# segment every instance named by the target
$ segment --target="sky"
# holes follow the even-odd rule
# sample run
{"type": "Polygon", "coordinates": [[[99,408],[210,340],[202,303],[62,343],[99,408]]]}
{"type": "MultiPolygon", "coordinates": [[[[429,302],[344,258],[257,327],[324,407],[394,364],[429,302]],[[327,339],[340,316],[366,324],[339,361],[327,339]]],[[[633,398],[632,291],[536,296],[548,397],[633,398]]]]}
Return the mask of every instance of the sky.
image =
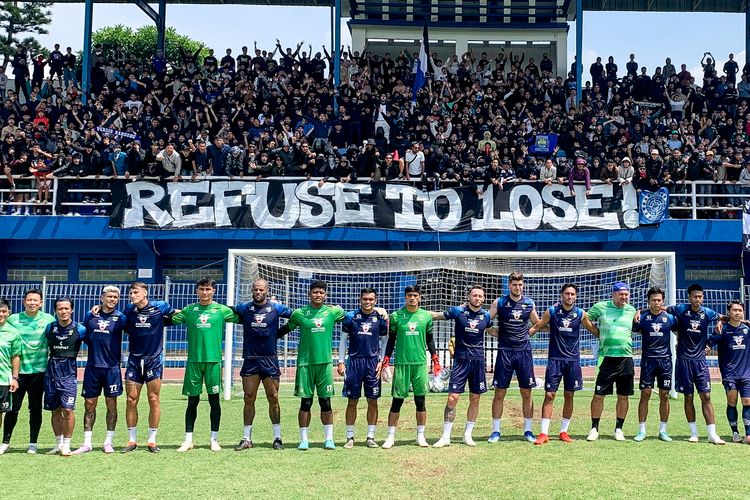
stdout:
{"type": "MultiPolygon", "coordinates": [[[[745,14],[673,14],[657,13],[589,12],[584,14],[583,58],[584,76],[588,76],[588,68],[598,55],[606,64],[607,56],[612,55],[623,74],[629,53],[633,52],[639,65],[648,67],[650,74],[656,65],[663,65],[665,57],[671,57],[677,69],[683,62],[694,75],[698,74],[703,53],[709,51],[716,56],[720,68],[729,53],[734,53],[741,67],[744,63],[745,51],[745,14]]],[[[260,48],[272,49],[278,37],[284,46],[292,46],[301,41],[312,45],[315,52],[324,44],[330,52],[330,9],[310,7],[281,7],[218,5],[171,5],[167,7],[167,25],[175,27],[181,33],[201,41],[221,54],[230,46],[237,53],[243,44],[251,47],[254,39],[260,48]]],[[[83,4],[55,4],[48,35],[39,36],[41,44],[51,48],[54,42],[80,51],[83,41],[83,4]]],[[[94,4],[94,30],[105,26],[124,24],[135,28],[151,23],[150,19],[136,6],[131,4],[94,4]]],[[[575,53],[575,23],[571,23],[568,38],[568,67],[575,53]]],[[[345,21],[342,25],[342,40],[345,45],[352,43],[345,21]]]]}

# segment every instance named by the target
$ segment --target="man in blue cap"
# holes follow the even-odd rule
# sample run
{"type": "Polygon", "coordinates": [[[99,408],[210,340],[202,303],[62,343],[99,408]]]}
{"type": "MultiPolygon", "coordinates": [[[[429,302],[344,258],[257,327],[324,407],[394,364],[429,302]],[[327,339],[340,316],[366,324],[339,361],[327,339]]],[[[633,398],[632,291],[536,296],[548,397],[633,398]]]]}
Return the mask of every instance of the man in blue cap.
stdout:
{"type": "Polygon", "coordinates": [[[595,391],[591,404],[591,414],[592,426],[587,441],[596,441],[599,436],[598,427],[604,403],[604,397],[613,393],[614,386],[617,386],[616,423],[614,438],[618,441],[625,441],[622,427],[628,411],[629,398],[634,392],[634,371],[632,341],[632,331],[633,323],[637,310],[629,304],[630,292],[628,284],[620,281],[613,284],[611,300],[596,303],[588,310],[588,316],[584,318],[583,323],[586,328],[599,338],[600,343],[597,376],[595,384],[595,391]],[[598,327],[591,324],[598,321],[598,327]]]}

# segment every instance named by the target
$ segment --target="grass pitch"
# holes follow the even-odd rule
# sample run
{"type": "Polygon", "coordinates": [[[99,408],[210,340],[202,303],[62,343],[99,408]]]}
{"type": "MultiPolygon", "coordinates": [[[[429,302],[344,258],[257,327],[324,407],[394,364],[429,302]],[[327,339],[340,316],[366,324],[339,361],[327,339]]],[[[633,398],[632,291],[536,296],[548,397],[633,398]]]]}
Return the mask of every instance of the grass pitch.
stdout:
{"type": "MultiPolygon", "coordinates": [[[[491,428],[491,392],[482,397],[480,416],[473,434],[479,446],[471,449],[460,443],[468,397],[462,397],[454,427],[452,447],[445,449],[420,449],[414,445],[415,427],[413,400],[404,405],[394,450],[367,449],[363,445],[366,428],[364,399],[360,405],[355,449],[345,451],[344,398],[337,396],[334,401],[336,451],[322,450],[322,429],[316,402],[310,429],[311,450],[303,452],[296,451],[298,399],[292,397],[292,385],[283,385],[281,399],[284,451],[271,450],[272,431],[261,389],[253,433],[254,449],[237,453],[233,449],[242,436],[242,398],[224,402],[220,440],[225,449],[219,453],[208,451],[208,401],[201,402],[194,438],[197,448],[183,455],[175,452],[183,438],[185,400],[178,386],[164,386],[162,396],[162,422],[158,437],[162,453],[154,456],[143,449],[129,454],[104,455],[99,449],[104,436],[104,406],[101,400],[94,435],[95,452],[79,457],[26,456],[28,433],[25,404],[8,454],[0,456],[5,498],[81,497],[86,498],[305,498],[354,496],[364,498],[582,498],[678,498],[710,496],[717,498],[748,498],[745,481],[750,468],[750,446],[730,443],[721,447],[707,444],[705,426],[700,423],[701,444],[687,443],[688,432],[681,400],[673,400],[669,427],[674,443],[662,443],[655,438],[658,428],[658,397],[652,397],[648,429],[650,436],[643,444],[631,441],[637,430],[637,395],[631,398],[630,412],[624,429],[629,442],[615,442],[610,435],[614,427],[614,397],[607,397],[598,442],[588,444],[590,390],[577,393],[570,433],[577,441],[567,445],[557,440],[562,398],[557,403],[551,428],[552,442],[536,447],[522,440],[523,420],[520,413],[520,398],[516,389],[509,390],[503,422],[503,439],[494,446],[485,442],[491,428]]],[[[446,395],[429,395],[427,437],[431,443],[439,439],[446,395]]],[[[721,436],[732,441],[724,415],[725,399],[720,386],[715,384],[713,396],[721,436]]],[[[384,441],[390,397],[381,399],[377,441],[384,441]]],[[[39,443],[42,452],[52,447],[53,439],[47,411],[39,443]]],[[[121,397],[116,444],[119,449],[125,442],[124,401],[121,397]]],[[[83,402],[79,397],[74,447],[82,441],[83,402]]],[[[144,397],[141,401],[139,439],[145,445],[147,405],[144,397]]],[[[538,430],[542,391],[535,390],[535,434],[538,430]]]]}

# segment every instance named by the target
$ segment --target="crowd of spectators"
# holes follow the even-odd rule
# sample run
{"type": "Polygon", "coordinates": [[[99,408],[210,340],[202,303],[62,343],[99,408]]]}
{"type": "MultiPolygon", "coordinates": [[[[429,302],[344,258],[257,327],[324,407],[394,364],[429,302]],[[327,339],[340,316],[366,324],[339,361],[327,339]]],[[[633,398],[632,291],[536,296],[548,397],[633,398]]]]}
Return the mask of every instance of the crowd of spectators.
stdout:
{"type": "MultiPolygon", "coordinates": [[[[701,194],[743,194],[750,191],[750,65],[740,69],[733,56],[719,69],[712,54],[703,54],[701,75],[692,75],[683,63],[678,71],[668,57],[663,67],[641,68],[632,53],[622,72],[611,56],[605,65],[600,58],[588,69],[581,103],[576,103],[574,65],[565,77],[553,74],[554,62],[545,54],[538,62],[522,53],[464,53],[443,61],[433,55],[427,84],[413,100],[414,56],[404,50],[381,56],[342,48],[340,87],[333,84],[331,55],[326,51],[312,55],[312,47],[283,48],[278,41],[272,51],[245,47],[235,56],[230,48],[223,55],[182,52],[181,60],[170,65],[159,52],[149,61],[139,61],[95,47],[89,99],[82,99],[75,54],[56,45],[48,59],[33,57],[20,46],[10,62],[15,86],[4,90],[0,121],[0,160],[11,189],[30,186],[35,177],[38,196],[18,195],[15,200],[44,199],[51,176],[97,177],[68,183],[71,187],[92,186],[107,189],[107,179],[152,176],[173,180],[191,180],[208,175],[254,180],[271,176],[296,176],[334,181],[411,182],[430,190],[445,184],[471,186],[481,193],[490,186],[528,180],[571,185],[575,182],[632,183],[639,190],[656,190],[663,186],[677,195],[687,192],[684,181],[714,181],[698,187],[701,194]],[[557,145],[545,154],[535,147],[538,136],[557,145]]],[[[740,198],[702,197],[698,205],[740,206],[740,198]]],[[[81,202],[105,198],[70,194],[69,199],[81,202]]],[[[673,195],[673,205],[685,205],[688,199],[673,195]]],[[[734,216],[726,210],[710,212],[716,216],[734,216]]]]}

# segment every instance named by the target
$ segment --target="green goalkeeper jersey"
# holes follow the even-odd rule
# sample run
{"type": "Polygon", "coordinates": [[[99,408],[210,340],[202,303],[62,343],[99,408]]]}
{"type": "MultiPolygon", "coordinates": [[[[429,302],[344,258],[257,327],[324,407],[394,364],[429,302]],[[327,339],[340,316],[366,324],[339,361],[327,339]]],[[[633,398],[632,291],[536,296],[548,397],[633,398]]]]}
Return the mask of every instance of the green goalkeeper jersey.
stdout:
{"type": "Polygon", "coordinates": [[[395,356],[394,365],[403,365],[426,364],[427,337],[432,331],[433,323],[431,313],[419,308],[414,313],[410,312],[404,307],[392,313],[390,317],[390,332],[396,332],[395,356]]]}
{"type": "Polygon", "coordinates": [[[6,322],[0,328],[0,386],[5,386],[10,385],[12,374],[12,357],[21,355],[21,340],[20,335],[17,329],[10,325],[6,322]]]}
{"type": "Polygon", "coordinates": [[[24,312],[12,314],[7,318],[7,323],[18,330],[21,338],[21,357],[20,374],[27,374],[42,373],[46,372],[48,357],[48,346],[45,334],[46,326],[55,321],[55,317],[39,310],[34,317],[30,317],[24,312]]]}
{"type": "Polygon", "coordinates": [[[632,357],[632,334],[633,320],[636,314],[636,309],[629,304],[625,304],[623,308],[616,307],[610,299],[609,301],[595,303],[588,311],[588,317],[592,322],[598,320],[598,326],[600,333],[599,340],[600,344],[599,357],[632,357]]]}
{"type": "Polygon", "coordinates": [[[172,317],[172,324],[185,324],[187,328],[188,353],[187,362],[222,362],[222,341],[224,337],[225,322],[237,322],[238,318],[232,309],[227,306],[213,302],[205,306],[198,303],[188,305],[172,317]]]}
{"type": "Polygon", "coordinates": [[[293,311],[288,323],[290,331],[298,327],[300,328],[297,366],[305,366],[319,364],[328,364],[332,363],[333,348],[332,344],[334,323],[344,320],[345,312],[340,306],[332,306],[324,305],[316,309],[309,305],[293,311]]]}

